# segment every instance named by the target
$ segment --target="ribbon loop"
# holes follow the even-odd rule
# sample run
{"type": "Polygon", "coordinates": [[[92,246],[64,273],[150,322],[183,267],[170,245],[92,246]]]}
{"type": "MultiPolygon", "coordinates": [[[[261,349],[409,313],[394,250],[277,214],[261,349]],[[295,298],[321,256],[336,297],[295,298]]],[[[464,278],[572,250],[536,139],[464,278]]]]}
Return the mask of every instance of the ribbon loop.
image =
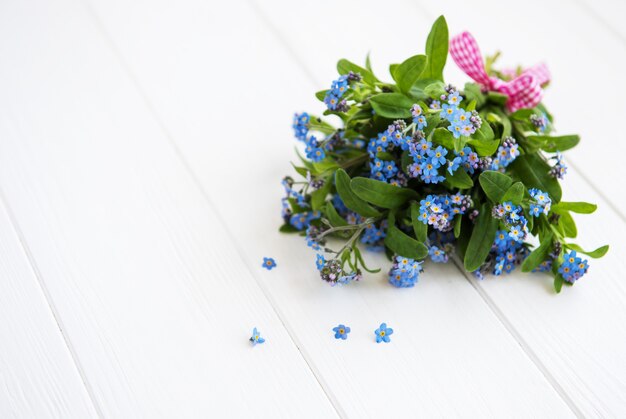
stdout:
{"type": "Polygon", "coordinates": [[[550,80],[550,74],[545,64],[540,64],[525,70],[518,76],[508,81],[502,80],[497,77],[491,77],[487,74],[479,47],[473,36],[468,32],[463,32],[450,40],[450,54],[457,65],[469,76],[485,89],[499,92],[508,96],[507,108],[511,113],[522,108],[531,108],[540,103],[543,96],[543,90],[541,86],[550,80]]]}

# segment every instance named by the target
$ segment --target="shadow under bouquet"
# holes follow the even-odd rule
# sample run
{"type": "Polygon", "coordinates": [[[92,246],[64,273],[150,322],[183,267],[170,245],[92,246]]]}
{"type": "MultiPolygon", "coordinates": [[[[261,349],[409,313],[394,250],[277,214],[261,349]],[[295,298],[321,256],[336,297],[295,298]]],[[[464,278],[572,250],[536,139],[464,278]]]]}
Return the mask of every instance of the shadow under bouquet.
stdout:
{"type": "Polygon", "coordinates": [[[294,167],[302,180],[285,177],[281,232],[304,234],[308,245],[318,252],[316,264],[322,279],[332,285],[349,283],[362,278],[362,271],[379,272],[367,268],[359,246],[386,253],[393,263],[387,280],[396,287],[411,287],[417,282],[426,258],[436,263],[454,261],[481,280],[485,274],[503,275],[520,266],[523,272],[545,272],[554,276],[554,290],[573,284],[587,272],[589,265],[581,253],[597,259],[608,251],[608,245],[589,252],[569,241],[578,234],[571,213],[592,213],[597,206],[583,202],[562,202],[559,180],[568,172],[561,153],[577,145],[578,135],[551,136],[553,118],[540,101],[550,76],[543,64],[524,70],[496,71],[493,67],[494,57],[484,60],[474,39],[467,31],[449,40],[447,24],[442,15],[434,24],[426,41],[426,52],[389,67],[393,83],[383,82],[374,75],[368,57],[364,68],[342,58],[337,65],[339,76],[328,89],[315,94],[325,105],[324,117],[334,115],[342,122],[340,128],[308,113],[295,114],[293,124],[296,139],[303,144],[304,155],[294,167]],[[443,71],[449,52],[455,63],[474,80],[460,89],[443,82],[443,71]],[[338,245],[334,251],[328,243],[331,236],[338,245]]]}

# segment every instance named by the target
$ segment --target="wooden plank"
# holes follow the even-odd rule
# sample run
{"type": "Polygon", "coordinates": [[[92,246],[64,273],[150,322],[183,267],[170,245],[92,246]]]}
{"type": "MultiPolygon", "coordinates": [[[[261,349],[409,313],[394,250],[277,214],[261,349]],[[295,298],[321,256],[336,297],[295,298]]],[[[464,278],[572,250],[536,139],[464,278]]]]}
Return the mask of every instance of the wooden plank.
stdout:
{"type": "Polygon", "coordinates": [[[9,65],[0,67],[0,183],[41,274],[103,416],[114,417],[337,417],[336,412],[238,253],[223,226],[186,171],[92,21],[83,4],[70,0],[61,2],[4,2],[0,20],[0,54],[9,65]],[[253,326],[259,326],[268,343],[253,349],[248,341],[253,326]]]}
{"type": "MultiPolygon", "coordinates": [[[[613,37],[617,37],[621,39],[623,45],[626,46],[626,29],[623,24],[623,20],[626,15],[626,3],[618,0],[581,0],[574,3],[581,9],[582,13],[596,19],[598,24],[603,27],[605,33],[613,37]]],[[[623,48],[607,52],[624,56],[623,48]]]]}
{"type": "MultiPolygon", "coordinates": [[[[587,236],[590,247],[608,242],[615,246],[607,258],[593,263],[595,267],[580,285],[557,298],[551,293],[549,280],[519,275],[514,275],[511,281],[485,281],[479,285],[484,297],[502,317],[504,323],[511,326],[513,334],[521,339],[528,352],[574,405],[575,412],[588,416],[619,415],[624,409],[624,360],[625,331],[619,320],[624,318],[624,285],[620,277],[623,270],[623,221],[581,176],[573,167],[565,183],[566,197],[600,203],[600,213],[580,220],[581,236],[587,236]]],[[[469,28],[477,37],[484,51],[494,51],[498,46],[505,50],[510,65],[517,59],[530,64],[540,58],[549,58],[555,81],[548,94],[548,103],[557,116],[562,132],[583,132],[582,148],[570,160],[584,162],[586,176],[609,187],[608,175],[616,175],[612,160],[619,152],[609,157],[598,144],[598,140],[608,147],[608,132],[594,115],[582,120],[569,94],[557,85],[566,84],[571,90],[584,77],[579,65],[590,71],[591,62],[577,60],[577,66],[571,66],[569,50],[584,45],[597,66],[608,62],[594,52],[593,41],[579,39],[583,34],[575,34],[574,41],[565,41],[569,19],[553,21],[542,34],[542,25],[548,25],[547,20],[537,24],[532,23],[539,6],[508,10],[501,7],[502,19],[493,20],[492,15],[483,13],[490,5],[483,1],[470,9],[458,3],[433,6],[426,4],[412,9],[406,4],[407,13],[393,17],[378,16],[377,21],[394,21],[394,31],[381,30],[370,36],[371,26],[340,32],[324,31],[319,27],[308,27],[305,32],[298,24],[296,8],[266,7],[267,16],[285,37],[302,62],[312,71],[322,73],[341,55],[357,60],[371,42],[375,68],[379,62],[389,62],[422,50],[423,38],[415,38],[419,32],[425,32],[437,13],[444,11],[454,32],[469,28]],[[534,38],[506,29],[514,19],[522,27],[533,27],[534,38]],[[428,13],[427,19],[422,19],[425,9],[428,13]],[[414,40],[410,42],[400,42],[396,40],[414,40]],[[413,52],[405,51],[408,45],[413,52]]],[[[376,10],[377,16],[384,12],[378,10],[347,3],[333,9],[333,13],[344,15],[353,9],[355,21],[372,22],[376,17],[362,10],[376,10]]],[[[331,8],[320,5],[311,22],[323,22],[322,18],[331,8]]],[[[451,66],[447,80],[463,80],[459,71],[451,66]]],[[[556,12],[547,3],[542,9],[546,20],[556,12]]],[[[606,64],[607,80],[617,80],[617,74],[606,64]]],[[[619,206],[621,196],[612,201],[619,206]]],[[[610,144],[620,150],[623,144],[610,144]]],[[[571,12],[579,23],[578,12],[571,12]]],[[[384,74],[384,67],[377,74],[384,74]]]]}
{"type": "MultiPolygon", "coordinates": [[[[316,89],[244,2],[234,2],[217,6],[191,0],[172,5],[165,2],[130,6],[121,2],[93,2],[96,13],[151,105],[237,239],[247,261],[265,285],[302,350],[346,417],[372,417],[459,416],[467,412],[497,416],[572,416],[572,412],[472,288],[452,266],[430,265],[417,289],[397,290],[385,283],[384,274],[370,275],[365,282],[340,289],[328,287],[318,279],[313,267],[314,256],[299,237],[278,234],[281,188],[278,181],[289,169],[288,161],[294,157],[289,123],[294,109],[320,108],[311,93],[316,89]],[[373,343],[373,330],[384,320],[395,327],[393,343],[385,346],[373,343]],[[339,321],[351,325],[353,332],[347,342],[334,342],[331,330],[339,321]],[[257,268],[261,257],[268,254],[277,257],[278,268],[268,274],[257,268]],[[222,18],[237,14],[237,21],[222,18]],[[141,18],[142,27],[131,23],[141,18]]],[[[311,11],[298,25],[312,31],[319,17],[311,11]]],[[[368,255],[373,265],[388,266],[381,258],[368,255]]],[[[313,46],[295,43],[292,47],[308,50],[313,46]]],[[[344,8],[338,2],[336,12],[341,14],[344,8]]]]}
{"type": "Polygon", "coordinates": [[[3,205],[0,205],[0,275],[0,344],[0,417],[7,418],[97,417],[96,411],[46,299],[3,205]]]}
{"type": "Polygon", "coordinates": [[[552,278],[546,275],[517,273],[499,278],[493,277],[478,284],[513,326],[576,404],[584,417],[621,417],[626,410],[626,325],[623,321],[626,317],[626,284],[624,280],[626,245],[626,225],[576,172],[571,171],[563,197],[570,202],[591,199],[599,203],[599,210],[591,215],[574,215],[578,226],[579,238],[569,240],[591,250],[605,244],[610,244],[611,250],[604,258],[597,260],[589,258],[590,270],[573,288],[563,287],[561,295],[554,295],[552,287],[552,278]]]}

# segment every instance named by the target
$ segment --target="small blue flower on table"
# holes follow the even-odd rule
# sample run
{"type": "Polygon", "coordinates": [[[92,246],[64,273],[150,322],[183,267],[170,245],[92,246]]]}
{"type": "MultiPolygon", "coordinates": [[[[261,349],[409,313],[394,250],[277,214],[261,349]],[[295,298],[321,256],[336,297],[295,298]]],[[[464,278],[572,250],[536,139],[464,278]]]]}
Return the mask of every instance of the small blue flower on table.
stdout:
{"type": "Polygon", "coordinates": [[[270,270],[277,266],[277,265],[274,259],[272,258],[264,257],[262,266],[268,270],[270,270]]]}
{"type": "Polygon", "coordinates": [[[393,329],[387,327],[386,323],[381,323],[380,327],[379,328],[375,330],[376,340],[377,343],[383,342],[387,343],[390,342],[390,335],[393,334],[393,329]]]}
{"type": "Polygon", "coordinates": [[[253,327],[252,335],[249,340],[251,341],[253,346],[256,346],[257,344],[261,344],[265,342],[265,339],[261,337],[260,333],[257,329],[256,326],[254,329],[253,327]]]}
{"type": "Polygon", "coordinates": [[[335,338],[338,339],[346,340],[351,330],[350,327],[348,327],[342,324],[340,324],[332,330],[335,332],[335,338]]]}

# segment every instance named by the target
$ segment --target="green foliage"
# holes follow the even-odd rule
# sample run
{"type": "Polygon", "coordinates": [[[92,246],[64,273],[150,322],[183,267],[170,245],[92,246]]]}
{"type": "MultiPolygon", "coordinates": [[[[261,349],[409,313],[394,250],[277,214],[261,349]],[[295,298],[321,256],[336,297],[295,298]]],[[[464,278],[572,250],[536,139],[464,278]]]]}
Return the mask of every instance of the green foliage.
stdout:
{"type": "Polygon", "coordinates": [[[392,119],[402,119],[411,117],[410,108],[413,103],[407,96],[399,93],[381,93],[370,98],[370,103],[376,114],[382,117],[392,119]]]}
{"type": "MultiPolygon", "coordinates": [[[[442,15],[434,23],[428,36],[424,53],[418,51],[406,60],[389,66],[391,83],[375,76],[368,55],[363,67],[345,59],[338,60],[337,69],[345,85],[338,94],[335,86],[314,94],[328,106],[322,113],[339,121],[340,125],[333,125],[323,117],[307,116],[296,130],[298,139],[306,144],[298,149],[300,161],[292,166],[300,179],[286,179],[287,196],[284,201],[282,232],[306,234],[307,227],[311,227],[307,240],[317,244],[341,265],[342,272],[378,272],[366,266],[359,244],[383,248],[388,257],[398,255],[420,261],[428,257],[429,246],[436,245],[450,254],[455,248],[468,272],[494,272],[498,246],[494,239],[504,240],[522,225],[502,214],[503,209],[514,207],[517,217],[524,218],[522,237],[535,236],[539,243],[534,249],[528,242],[520,242],[512,259],[524,272],[552,270],[555,291],[560,292],[564,284],[571,285],[559,272],[565,252],[572,251],[595,258],[605,256],[609,245],[588,251],[569,241],[579,234],[572,214],[591,214],[598,208],[592,203],[561,201],[562,193],[551,154],[571,149],[580,142],[579,135],[552,136],[553,118],[541,103],[532,109],[521,109],[511,113],[506,108],[507,97],[501,93],[483,90],[477,83],[467,83],[459,94],[463,99],[459,106],[466,121],[471,121],[471,131],[458,132],[447,117],[437,107],[450,99],[451,89],[444,84],[443,71],[447,61],[449,37],[446,21],[442,15]],[[535,188],[547,194],[551,204],[537,214],[538,202],[535,188]],[[329,250],[326,236],[340,240],[343,244],[339,251],[329,250]],[[341,99],[340,105],[333,108],[326,102],[332,93],[341,99]],[[448,207],[434,209],[425,203],[439,199],[448,207]],[[432,148],[419,151],[425,143],[432,143],[432,148]],[[320,155],[311,153],[316,147],[324,152],[320,155]],[[368,146],[373,138],[375,147],[368,146]]],[[[490,75],[497,75],[491,58],[487,64],[490,75]]]]}
{"type": "Polygon", "coordinates": [[[498,228],[498,220],[491,216],[488,204],[484,203],[481,207],[478,219],[473,229],[465,255],[464,260],[464,267],[468,272],[472,272],[480,268],[487,257],[493,244],[496,232],[498,228]]]}
{"type": "Polygon", "coordinates": [[[428,60],[423,77],[443,81],[443,71],[446,63],[448,52],[448,30],[447,23],[444,16],[440,16],[433,25],[426,42],[426,53],[428,60]]]}

